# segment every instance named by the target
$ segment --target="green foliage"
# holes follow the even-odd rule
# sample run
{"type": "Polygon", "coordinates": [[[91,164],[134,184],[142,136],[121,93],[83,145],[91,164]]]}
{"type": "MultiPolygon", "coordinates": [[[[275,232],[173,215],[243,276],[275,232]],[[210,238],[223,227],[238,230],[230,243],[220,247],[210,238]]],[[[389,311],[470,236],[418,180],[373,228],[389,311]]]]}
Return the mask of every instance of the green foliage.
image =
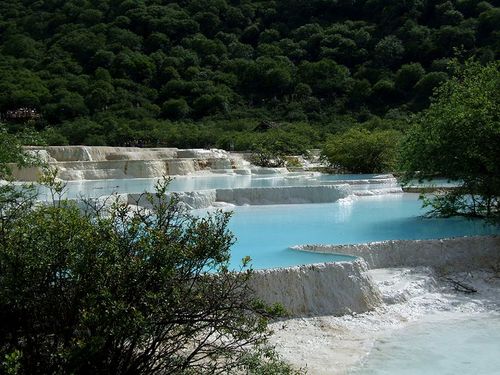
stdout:
{"type": "Polygon", "coordinates": [[[270,168],[285,167],[286,165],[285,155],[282,152],[268,149],[269,148],[259,147],[251,156],[251,160],[252,164],[263,167],[270,168]]]}
{"type": "Polygon", "coordinates": [[[437,213],[447,216],[454,214],[463,214],[477,216],[499,216],[500,178],[500,155],[499,151],[500,139],[500,64],[496,62],[483,66],[473,61],[467,61],[465,66],[456,68],[457,75],[440,86],[436,92],[430,108],[413,118],[413,126],[403,145],[402,154],[402,169],[406,171],[406,178],[431,178],[435,176],[443,176],[459,182],[461,187],[429,201],[434,207],[437,213]]]}
{"type": "MultiPolygon", "coordinates": [[[[267,321],[275,312],[253,298],[247,282],[252,275],[251,269],[235,272],[228,269],[229,250],[234,238],[227,230],[230,214],[219,212],[207,217],[193,217],[183,211],[174,198],[166,197],[166,182],[158,184],[156,194],[146,194],[142,197],[151,203],[151,211],[133,210],[118,200],[104,203],[91,202],[81,209],[74,202],[55,200],[53,204],[32,206],[32,198],[0,200],[0,353],[2,372],[22,374],[144,374],[173,373],[177,374],[234,372],[267,373],[262,368],[271,368],[275,374],[291,374],[291,369],[280,362],[272,351],[265,349],[267,321]]],[[[54,182],[55,174],[48,174],[45,182],[54,182]]],[[[63,186],[59,185],[56,190],[60,193],[63,186]]]]}
{"type": "Polygon", "coordinates": [[[429,103],[434,90],[437,87],[448,79],[448,75],[443,72],[432,72],[425,75],[415,84],[414,88],[416,93],[415,97],[415,101],[419,109],[425,108],[429,103]]]}
{"type": "Polygon", "coordinates": [[[24,131],[16,136],[9,134],[4,126],[0,122],[0,180],[6,179],[10,178],[12,171],[11,164],[17,164],[17,166],[24,167],[40,163],[36,157],[25,152],[22,147],[23,144],[34,144],[39,143],[38,136],[29,130],[24,131]]]}
{"type": "Polygon", "coordinates": [[[162,109],[166,117],[173,119],[180,119],[185,117],[190,113],[190,109],[187,103],[184,99],[170,99],[163,104],[162,109]]]}
{"type": "Polygon", "coordinates": [[[375,49],[375,53],[378,59],[382,65],[390,66],[402,58],[404,51],[404,47],[400,39],[393,35],[388,35],[382,39],[376,44],[375,49]]]}
{"type": "Polygon", "coordinates": [[[17,139],[11,135],[7,133],[6,129],[2,126],[0,129],[0,180],[5,178],[11,173],[11,169],[6,163],[22,163],[24,160],[21,145],[17,139]]]}
{"type": "MultiPolygon", "coordinates": [[[[238,2],[212,1],[202,6],[198,0],[178,2],[160,2],[151,0],[121,1],[102,0],[98,2],[5,2],[0,15],[0,116],[8,120],[7,111],[25,107],[34,108],[41,116],[36,129],[51,128],[50,143],[128,144],[130,138],[145,139],[129,121],[162,121],[158,128],[168,128],[171,121],[195,120],[202,122],[267,118],[274,121],[309,122],[320,128],[339,116],[350,115],[354,118],[385,114],[393,110],[412,111],[426,108],[433,88],[448,78],[440,63],[453,57],[458,49],[464,57],[476,55],[484,62],[498,60],[499,8],[487,2],[467,1],[385,3],[371,0],[347,1],[312,0],[307,2],[279,0],[271,2],[245,1],[238,2]],[[80,118],[100,124],[85,136],[67,128],[80,126],[80,118]]],[[[169,145],[180,146],[185,142],[179,137],[172,137],[180,141],[169,145]]],[[[216,142],[232,134],[218,134],[216,142]]],[[[203,147],[204,139],[196,144],[203,147]]]]}
{"type": "Polygon", "coordinates": [[[398,89],[406,92],[411,90],[415,85],[423,76],[425,73],[425,71],[421,64],[417,63],[412,64],[405,64],[397,71],[395,81],[396,86],[398,89]]]}
{"type": "Polygon", "coordinates": [[[309,149],[317,147],[320,138],[317,131],[310,126],[303,124],[285,126],[270,129],[263,133],[257,133],[253,132],[250,137],[243,135],[246,142],[251,141],[246,148],[253,151],[251,159],[253,164],[264,167],[279,167],[292,166],[293,162],[288,161],[286,155],[305,155],[309,149]]]}
{"type": "Polygon", "coordinates": [[[46,103],[49,97],[49,91],[47,87],[47,83],[42,80],[39,76],[30,69],[25,68],[19,65],[17,60],[10,58],[2,58],[0,54],[0,111],[3,112],[9,109],[15,109],[26,106],[37,108],[46,103]]]}
{"type": "Polygon", "coordinates": [[[20,373],[21,369],[21,362],[22,354],[19,350],[15,350],[8,354],[5,354],[5,358],[2,364],[1,365],[3,369],[7,375],[16,375],[20,373]]]}
{"type": "Polygon", "coordinates": [[[334,61],[329,59],[323,59],[317,62],[304,62],[299,69],[299,74],[303,82],[309,85],[315,93],[321,97],[330,95],[339,94],[346,88],[346,84],[349,74],[348,69],[344,66],[338,64],[334,61]]]}
{"type": "Polygon", "coordinates": [[[245,358],[245,362],[248,367],[250,374],[255,375],[298,375],[307,373],[303,369],[297,370],[288,364],[281,361],[272,348],[264,347],[257,352],[250,355],[245,358]]]}
{"type": "Polygon", "coordinates": [[[375,130],[371,131],[361,128],[352,128],[343,133],[331,136],[327,140],[322,153],[333,168],[338,171],[345,171],[355,173],[374,173],[392,171],[394,166],[398,144],[401,134],[395,130],[375,130]]]}

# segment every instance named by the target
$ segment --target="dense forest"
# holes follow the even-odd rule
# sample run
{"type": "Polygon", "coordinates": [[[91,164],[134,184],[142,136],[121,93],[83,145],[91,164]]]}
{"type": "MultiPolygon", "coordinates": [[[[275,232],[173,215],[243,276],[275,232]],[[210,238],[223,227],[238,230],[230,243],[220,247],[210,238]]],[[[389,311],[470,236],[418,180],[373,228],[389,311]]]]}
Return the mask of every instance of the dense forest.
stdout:
{"type": "Polygon", "coordinates": [[[33,126],[49,144],[130,145],[194,147],[222,147],[228,149],[246,149],[278,140],[282,150],[299,152],[305,148],[320,146],[328,135],[343,131],[359,123],[369,130],[403,130],[408,115],[428,107],[433,89],[451,76],[449,60],[473,57],[482,63],[498,60],[500,52],[500,9],[494,1],[462,0],[435,1],[423,0],[88,0],[1,0],[0,15],[0,115],[11,131],[33,126]],[[282,126],[271,126],[266,134],[252,131],[261,120],[274,121],[282,126]]]}

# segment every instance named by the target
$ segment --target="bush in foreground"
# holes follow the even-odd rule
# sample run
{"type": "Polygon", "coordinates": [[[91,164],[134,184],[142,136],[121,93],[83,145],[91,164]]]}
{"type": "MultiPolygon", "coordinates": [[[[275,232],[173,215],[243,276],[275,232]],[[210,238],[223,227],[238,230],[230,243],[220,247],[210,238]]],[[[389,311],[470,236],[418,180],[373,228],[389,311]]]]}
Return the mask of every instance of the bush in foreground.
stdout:
{"type": "Polygon", "coordinates": [[[156,194],[147,195],[153,206],[152,211],[134,210],[116,201],[107,209],[93,205],[84,212],[68,201],[33,207],[31,199],[4,199],[0,208],[0,355],[3,372],[25,374],[149,374],[218,373],[242,370],[248,373],[264,373],[268,367],[275,373],[292,373],[291,369],[279,361],[266,347],[267,319],[277,313],[253,298],[247,283],[252,271],[235,272],[228,270],[229,250],[234,238],[227,229],[230,214],[220,213],[198,219],[183,212],[174,200],[165,200],[166,183],[161,183],[156,194]]]}

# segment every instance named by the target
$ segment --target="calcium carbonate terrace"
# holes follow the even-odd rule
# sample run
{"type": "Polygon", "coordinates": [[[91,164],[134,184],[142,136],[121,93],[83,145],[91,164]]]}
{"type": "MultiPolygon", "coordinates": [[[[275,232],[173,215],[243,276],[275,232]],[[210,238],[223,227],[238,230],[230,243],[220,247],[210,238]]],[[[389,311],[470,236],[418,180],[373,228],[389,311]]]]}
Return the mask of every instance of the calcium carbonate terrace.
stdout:
{"type": "MultiPolygon", "coordinates": [[[[479,220],[469,220],[464,218],[436,219],[422,218],[424,212],[417,194],[402,193],[393,178],[387,177],[346,175],[334,176],[307,174],[286,176],[280,175],[271,176],[253,175],[246,176],[213,174],[201,176],[180,176],[175,178],[169,188],[178,193],[182,200],[189,204],[195,214],[203,215],[215,208],[234,211],[230,226],[237,239],[232,251],[232,265],[237,268],[243,256],[251,255],[253,267],[260,269],[291,266],[329,261],[350,260],[350,256],[302,253],[291,250],[294,245],[311,243],[320,244],[353,244],[392,239],[434,239],[461,236],[488,235],[498,233],[498,229],[479,220]]],[[[80,196],[94,197],[105,196],[112,193],[127,194],[129,203],[137,203],[141,191],[153,191],[157,179],[126,179],[122,180],[68,182],[67,196],[73,198],[80,196]]],[[[47,196],[47,192],[43,190],[41,196],[47,196]]]]}

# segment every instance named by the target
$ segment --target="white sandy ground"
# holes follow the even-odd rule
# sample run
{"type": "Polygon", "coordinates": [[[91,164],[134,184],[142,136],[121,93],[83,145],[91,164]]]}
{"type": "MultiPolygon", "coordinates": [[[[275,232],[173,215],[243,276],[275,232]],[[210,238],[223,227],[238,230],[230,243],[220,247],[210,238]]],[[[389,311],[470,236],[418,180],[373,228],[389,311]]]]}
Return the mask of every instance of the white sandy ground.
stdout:
{"type": "Polygon", "coordinates": [[[456,280],[463,281],[477,289],[478,293],[468,294],[456,292],[450,283],[441,278],[431,269],[427,267],[409,268],[375,269],[369,272],[382,293],[385,304],[374,311],[362,314],[337,317],[329,316],[291,319],[274,323],[270,327],[275,331],[271,340],[284,360],[299,368],[305,368],[309,374],[344,374],[354,372],[367,357],[377,340],[388,340],[392,334],[413,324],[439,320],[462,319],[487,313],[500,313],[500,278],[491,271],[477,271],[466,273],[456,273],[451,276],[456,280]]]}

